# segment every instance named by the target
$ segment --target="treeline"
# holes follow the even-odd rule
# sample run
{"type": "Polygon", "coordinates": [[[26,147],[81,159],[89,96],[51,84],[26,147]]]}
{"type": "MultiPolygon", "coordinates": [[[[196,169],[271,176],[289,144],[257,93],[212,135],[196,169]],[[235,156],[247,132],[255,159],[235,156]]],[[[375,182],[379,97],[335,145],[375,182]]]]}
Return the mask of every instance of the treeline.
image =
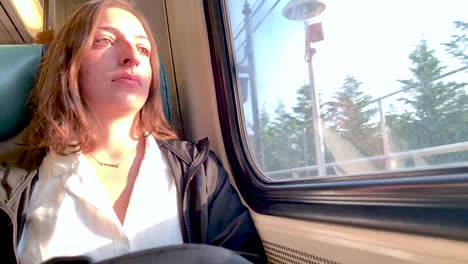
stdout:
{"type": "MultiPolygon", "coordinates": [[[[384,113],[385,120],[381,120],[378,101],[361,91],[362,82],[351,76],[346,77],[340,89],[326,102],[320,102],[320,109],[323,127],[326,163],[368,157],[374,157],[386,154],[426,148],[468,141],[468,95],[466,89],[466,82],[444,81],[443,74],[447,73],[447,67],[435,56],[435,50],[430,48],[426,40],[421,40],[409,57],[412,64],[410,68],[412,75],[411,79],[399,80],[403,89],[396,95],[399,101],[384,113]]],[[[255,151],[257,162],[267,172],[292,168],[316,165],[312,103],[309,85],[304,85],[297,90],[297,103],[289,112],[281,102],[271,117],[264,108],[260,114],[260,134],[262,149],[255,151]]],[[[451,56],[460,60],[464,65],[468,65],[467,49],[468,45],[468,23],[459,21],[454,23],[459,34],[451,36],[451,42],[441,44],[451,56]]],[[[436,155],[411,157],[405,159],[394,159],[392,166],[403,167],[411,167],[417,165],[460,162],[468,159],[468,155],[462,152],[452,153],[436,155]]],[[[389,160],[375,158],[357,166],[357,170],[389,169],[389,160]]],[[[345,168],[337,166],[327,168],[330,174],[351,173],[345,168]]],[[[306,176],[303,171],[298,177],[306,176]]]]}

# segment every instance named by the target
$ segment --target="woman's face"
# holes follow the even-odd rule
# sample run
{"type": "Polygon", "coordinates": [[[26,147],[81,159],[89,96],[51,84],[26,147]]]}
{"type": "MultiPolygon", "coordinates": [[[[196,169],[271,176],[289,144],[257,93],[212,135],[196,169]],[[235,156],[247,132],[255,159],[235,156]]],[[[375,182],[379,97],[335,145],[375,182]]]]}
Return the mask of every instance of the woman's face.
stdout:
{"type": "Polygon", "coordinates": [[[110,7],[104,10],[97,24],[97,29],[93,39],[93,45],[85,54],[79,74],[79,81],[81,96],[88,104],[92,111],[101,116],[117,116],[138,111],[142,108],[148,97],[152,74],[150,62],[150,53],[151,45],[146,33],[140,21],[131,13],[122,9],[110,7]]]}

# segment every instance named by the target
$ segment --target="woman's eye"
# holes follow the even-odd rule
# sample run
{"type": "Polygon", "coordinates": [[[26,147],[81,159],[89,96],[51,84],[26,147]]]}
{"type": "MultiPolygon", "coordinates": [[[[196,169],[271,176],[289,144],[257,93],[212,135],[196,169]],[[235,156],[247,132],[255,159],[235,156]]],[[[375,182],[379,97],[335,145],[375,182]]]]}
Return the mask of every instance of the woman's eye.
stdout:
{"type": "Polygon", "coordinates": [[[93,43],[97,44],[104,45],[108,46],[113,45],[113,41],[111,39],[107,38],[103,38],[95,40],[95,42],[93,43]]]}
{"type": "Polygon", "coordinates": [[[149,56],[150,54],[150,50],[148,48],[144,47],[139,47],[138,49],[140,53],[146,56],[149,56]]]}

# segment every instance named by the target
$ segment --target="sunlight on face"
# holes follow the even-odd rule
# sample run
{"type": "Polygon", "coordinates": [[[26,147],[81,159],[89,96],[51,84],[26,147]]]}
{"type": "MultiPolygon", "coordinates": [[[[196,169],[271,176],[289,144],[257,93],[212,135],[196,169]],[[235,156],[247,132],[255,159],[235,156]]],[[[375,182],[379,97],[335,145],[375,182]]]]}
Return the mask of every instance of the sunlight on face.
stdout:
{"type": "Polygon", "coordinates": [[[125,115],[138,112],[142,108],[148,97],[152,73],[150,58],[151,44],[141,23],[134,15],[123,9],[110,7],[104,10],[97,23],[97,29],[93,39],[92,47],[86,53],[80,70],[79,81],[81,93],[83,98],[97,115],[114,116],[125,115]]]}

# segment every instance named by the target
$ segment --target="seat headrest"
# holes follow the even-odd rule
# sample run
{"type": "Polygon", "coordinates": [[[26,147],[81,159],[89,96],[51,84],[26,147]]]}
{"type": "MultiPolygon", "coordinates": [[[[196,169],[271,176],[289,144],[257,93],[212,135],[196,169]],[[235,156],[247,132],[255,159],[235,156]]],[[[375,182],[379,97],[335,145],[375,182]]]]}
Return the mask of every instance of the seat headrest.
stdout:
{"type": "Polygon", "coordinates": [[[43,46],[41,45],[1,45],[0,48],[0,141],[5,140],[19,133],[28,123],[28,119],[27,103],[31,89],[33,88],[36,74],[39,69],[43,46]]]}
{"type": "MultiPolygon", "coordinates": [[[[29,119],[27,104],[30,92],[34,86],[35,80],[39,73],[40,67],[40,62],[48,46],[42,45],[0,45],[0,142],[4,141],[16,135],[28,125],[29,119]]],[[[160,66],[160,74],[161,96],[162,97],[164,113],[167,120],[171,123],[170,101],[168,89],[168,82],[163,65],[160,66]]]]}

